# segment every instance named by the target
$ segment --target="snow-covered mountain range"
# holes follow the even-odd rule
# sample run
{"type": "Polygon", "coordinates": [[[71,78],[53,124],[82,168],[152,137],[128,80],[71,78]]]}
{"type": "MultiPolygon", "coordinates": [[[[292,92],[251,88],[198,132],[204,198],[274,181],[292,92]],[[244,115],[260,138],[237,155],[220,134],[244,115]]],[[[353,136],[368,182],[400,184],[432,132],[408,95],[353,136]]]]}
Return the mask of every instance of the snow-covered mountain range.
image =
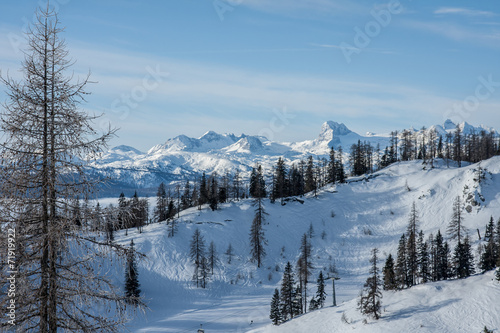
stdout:
{"type": "MultiPolygon", "coordinates": [[[[107,194],[116,195],[119,190],[130,189],[153,189],[161,182],[169,183],[181,180],[192,179],[203,172],[223,174],[227,172],[233,172],[238,169],[243,177],[248,176],[252,167],[258,163],[262,165],[265,171],[269,172],[279,157],[283,157],[286,161],[291,162],[307,158],[310,154],[314,157],[327,157],[331,146],[337,149],[340,145],[344,150],[344,154],[348,153],[350,146],[359,140],[369,142],[375,147],[379,146],[382,151],[390,142],[390,134],[374,134],[369,132],[363,135],[351,131],[345,124],[327,120],[322,126],[317,138],[300,142],[275,142],[261,136],[221,134],[210,131],[198,138],[193,138],[182,135],[169,139],[165,143],[156,145],[146,152],[142,152],[132,147],[123,145],[112,148],[91,164],[91,172],[98,176],[104,176],[111,180],[111,186],[106,188],[107,194]]],[[[447,120],[443,125],[436,125],[422,130],[409,129],[419,137],[433,129],[443,136],[455,130],[456,126],[451,120],[447,120]]],[[[483,131],[495,131],[485,126],[475,127],[463,121],[459,126],[464,134],[483,131]]]]}

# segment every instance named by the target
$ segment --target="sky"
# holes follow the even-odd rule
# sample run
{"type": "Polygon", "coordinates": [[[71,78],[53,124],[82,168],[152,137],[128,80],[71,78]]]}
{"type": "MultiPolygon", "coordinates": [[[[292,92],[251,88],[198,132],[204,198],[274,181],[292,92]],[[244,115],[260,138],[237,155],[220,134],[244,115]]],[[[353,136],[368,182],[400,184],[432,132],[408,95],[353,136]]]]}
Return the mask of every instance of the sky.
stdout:
{"type": "MultiPolygon", "coordinates": [[[[317,137],[322,123],[331,120],[342,123],[357,133],[386,133],[393,130],[442,124],[447,117],[456,122],[466,121],[474,125],[484,124],[500,130],[500,1],[428,1],[394,0],[384,1],[320,0],[151,0],[147,1],[117,0],[52,0],[49,5],[57,10],[70,55],[75,61],[73,68],[76,77],[83,77],[90,71],[92,83],[86,88],[91,94],[81,108],[102,116],[94,126],[105,129],[109,123],[119,129],[109,146],[130,145],[143,151],[180,134],[198,137],[211,130],[221,133],[261,135],[277,141],[300,141],[317,137]]],[[[2,74],[21,79],[20,66],[25,45],[23,33],[34,21],[33,14],[38,6],[46,6],[46,0],[2,1],[0,16],[0,67],[2,74]]],[[[0,100],[5,101],[5,87],[0,87],[0,100]]]]}

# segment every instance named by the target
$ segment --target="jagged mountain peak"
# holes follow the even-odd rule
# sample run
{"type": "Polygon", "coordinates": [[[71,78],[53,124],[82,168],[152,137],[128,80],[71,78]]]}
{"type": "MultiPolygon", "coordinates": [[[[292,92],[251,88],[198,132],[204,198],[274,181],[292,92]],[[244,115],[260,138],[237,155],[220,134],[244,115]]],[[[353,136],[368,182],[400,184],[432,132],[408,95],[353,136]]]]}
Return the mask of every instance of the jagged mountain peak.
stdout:
{"type": "Polygon", "coordinates": [[[332,121],[328,121],[324,123],[323,123],[321,128],[320,137],[321,138],[330,138],[333,136],[343,136],[353,132],[345,125],[345,124],[332,121]]]}

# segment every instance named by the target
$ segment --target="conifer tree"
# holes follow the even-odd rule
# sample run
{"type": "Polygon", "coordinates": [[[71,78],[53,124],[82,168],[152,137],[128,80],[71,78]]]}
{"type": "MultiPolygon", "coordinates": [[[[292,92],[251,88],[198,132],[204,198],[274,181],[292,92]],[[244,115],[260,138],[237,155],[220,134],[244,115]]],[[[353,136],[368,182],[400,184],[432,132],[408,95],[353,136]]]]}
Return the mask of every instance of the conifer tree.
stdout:
{"type": "Polygon", "coordinates": [[[154,210],[154,219],[158,222],[165,221],[167,218],[167,212],[168,202],[167,200],[165,186],[163,182],[161,182],[157,190],[156,206],[154,210]]]}
{"type": "Polygon", "coordinates": [[[125,275],[125,293],[126,301],[130,304],[137,306],[140,302],[140,293],[141,293],[139,280],[138,279],[138,272],[135,254],[134,242],[131,240],[130,246],[127,252],[127,265],[125,275]]]}
{"type": "Polygon", "coordinates": [[[418,274],[420,278],[422,283],[426,283],[431,280],[430,268],[429,263],[430,261],[428,243],[424,239],[423,231],[420,230],[417,244],[418,258],[418,274]]]}
{"type": "Polygon", "coordinates": [[[328,169],[327,174],[327,182],[330,183],[334,184],[336,182],[337,178],[337,164],[335,156],[335,151],[333,147],[331,147],[329,155],[328,169]]]}
{"type": "Polygon", "coordinates": [[[307,160],[307,164],[305,174],[305,193],[310,192],[316,190],[316,181],[314,175],[314,164],[313,157],[309,156],[307,160]]]}
{"type": "Polygon", "coordinates": [[[480,267],[483,271],[487,271],[495,268],[498,254],[498,250],[496,247],[494,231],[494,221],[492,216],[488,224],[487,223],[484,239],[487,242],[484,246],[484,251],[481,256],[480,267]]]}
{"type": "Polygon", "coordinates": [[[435,275],[437,280],[444,280],[448,279],[449,275],[449,250],[448,243],[444,242],[443,237],[439,229],[435,237],[436,256],[436,271],[435,275]]]}
{"type": "Polygon", "coordinates": [[[294,316],[298,316],[304,313],[303,306],[306,302],[307,301],[303,299],[302,294],[302,289],[299,284],[294,290],[293,299],[293,312],[294,316]]]}
{"type": "Polygon", "coordinates": [[[396,261],[395,273],[395,277],[399,290],[409,286],[408,270],[407,266],[406,251],[407,248],[406,243],[406,237],[404,233],[400,239],[398,247],[398,251],[396,261]]]}
{"type": "Polygon", "coordinates": [[[418,260],[417,237],[418,237],[417,232],[418,216],[415,203],[413,201],[407,229],[407,240],[406,244],[407,248],[406,253],[407,258],[408,280],[410,284],[409,286],[415,285],[417,281],[418,271],[418,260]]]}
{"type": "Polygon", "coordinates": [[[386,260],[383,270],[383,289],[386,290],[394,290],[398,288],[394,268],[394,260],[391,254],[390,253],[386,260]]]}
{"type": "Polygon", "coordinates": [[[320,271],[317,281],[317,286],[316,297],[315,299],[317,307],[322,308],[323,308],[325,303],[326,299],[325,283],[322,271],[320,271]]]}
{"type": "Polygon", "coordinates": [[[258,165],[252,169],[250,180],[249,193],[251,197],[256,198],[263,198],[266,196],[265,181],[263,176],[262,165],[258,165]]]}
{"type": "Polygon", "coordinates": [[[306,311],[307,289],[307,285],[309,281],[309,277],[311,276],[311,272],[313,268],[312,263],[312,247],[308,239],[307,234],[303,234],[301,241],[300,254],[299,259],[297,264],[299,279],[300,287],[303,293],[302,301],[304,299],[303,309],[304,314],[306,311]]]}
{"type": "Polygon", "coordinates": [[[473,274],[475,270],[474,267],[474,259],[468,236],[466,236],[463,242],[458,242],[458,243],[455,249],[453,258],[454,264],[454,275],[459,278],[465,278],[473,274]]]}
{"type": "Polygon", "coordinates": [[[275,289],[271,302],[270,316],[271,322],[272,320],[273,325],[279,325],[281,321],[280,300],[280,294],[278,289],[275,289]]]}
{"type": "Polygon", "coordinates": [[[289,261],[287,263],[283,275],[280,292],[280,298],[281,312],[282,320],[285,321],[294,317],[294,305],[295,293],[294,286],[295,284],[293,271],[292,266],[289,261]]]}
{"type": "Polygon", "coordinates": [[[343,148],[339,146],[338,150],[338,154],[336,162],[336,168],[337,172],[336,179],[338,183],[345,183],[346,176],[343,163],[343,159],[342,154],[343,154],[342,149],[343,148]]]}
{"type": "Polygon", "coordinates": [[[378,259],[377,255],[379,250],[375,248],[372,251],[372,256],[370,260],[371,266],[370,271],[370,275],[366,281],[362,290],[358,304],[360,311],[364,314],[372,317],[377,320],[380,318],[381,312],[381,302],[382,294],[380,289],[381,283],[378,271],[377,264],[378,259]]]}

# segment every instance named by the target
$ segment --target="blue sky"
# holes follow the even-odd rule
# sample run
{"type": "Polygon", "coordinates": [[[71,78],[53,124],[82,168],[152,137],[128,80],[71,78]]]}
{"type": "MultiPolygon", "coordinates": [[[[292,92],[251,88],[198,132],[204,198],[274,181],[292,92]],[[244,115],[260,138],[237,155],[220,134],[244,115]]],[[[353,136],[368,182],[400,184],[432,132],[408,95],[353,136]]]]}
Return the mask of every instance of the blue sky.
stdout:
{"type": "MultiPolygon", "coordinates": [[[[442,123],[446,118],[500,128],[500,2],[494,1],[433,1],[267,0],[184,0],[151,1],[111,0],[53,0],[51,4],[57,7],[71,56],[77,61],[74,68],[76,74],[83,75],[90,70],[95,82],[87,88],[92,93],[84,107],[92,112],[104,114],[97,126],[101,127],[108,122],[120,129],[110,145],[126,144],[144,150],[179,134],[197,137],[208,131],[259,134],[281,141],[297,141],[316,138],[323,121],[332,120],[345,123],[353,131],[382,133],[397,129],[442,123]]],[[[33,12],[42,1],[3,1],[0,13],[0,67],[3,72],[17,77],[22,55],[22,32],[33,19],[33,12]]]]}

